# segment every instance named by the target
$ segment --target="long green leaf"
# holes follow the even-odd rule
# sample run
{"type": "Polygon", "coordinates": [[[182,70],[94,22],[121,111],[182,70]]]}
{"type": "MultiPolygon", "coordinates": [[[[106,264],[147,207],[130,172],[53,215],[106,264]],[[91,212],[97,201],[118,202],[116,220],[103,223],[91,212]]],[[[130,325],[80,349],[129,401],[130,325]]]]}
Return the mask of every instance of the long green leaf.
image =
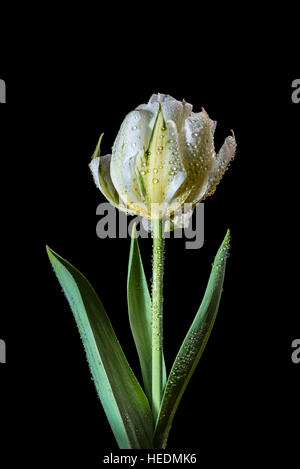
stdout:
{"type": "MultiPolygon", "coordinates": [[[[148,288],[136,235],[136,230],[134,225],[132,232],[128,271],[127,288],[128,308],[130,324],[135,343],[139,358],[142,374],[145,391],[150,403],[151,401],[152,377],[152,322],[151,299],[148,288]]],[[[166,381],[166,371],[165,362],[163,359],[163,387],[165,387],[166,381]]]]}
{"type": "Polygon", "coordinates": [[[90,369],[95,383],[96,389],[120,449],[141,448],[152,448],[153,420],[148,401],[129,365],[113,330],[112,326],[99,299],[94,290],[85,277],[76,269],[52,250],[47,248],[48,256],[73,312],[85,349],[90,369]]]}
{"type": "Polygon", "coordinates": [[[195,318],[184,340],[172,367],[166,386],[158,419],[154,439],[154,447],[159,448],[165,448],[168,436],[174,416],[184,392],[204,350],[214,324],[220,302],[223,285],[227,257],[229,246],[229,231],[228,231],[216,255],[206,290],[202,302],[195,318]]]}

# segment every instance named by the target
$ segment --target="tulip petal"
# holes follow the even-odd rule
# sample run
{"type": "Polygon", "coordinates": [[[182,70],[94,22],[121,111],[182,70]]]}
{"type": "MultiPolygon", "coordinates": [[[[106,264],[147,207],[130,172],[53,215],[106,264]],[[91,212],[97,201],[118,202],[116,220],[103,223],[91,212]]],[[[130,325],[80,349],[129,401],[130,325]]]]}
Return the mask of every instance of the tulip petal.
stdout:
{"type": "Polygon", "coordinates": [[[187,177],[187,173],[180,156],[179,137],[176,125],[173,121],[167,121],[167,135],[168,141],[164,157],[166,168],[166,173],[165,177],[168,182],[168,187],[165,196],[165,201],[169,207],[167,213],[168,215],[177,210],[190,193],[190,188],[184,185],[184,183],[187,177]]]}
{"type": "Polygon", "coordinates": [[[93,176],[96,185],[100,190],[105,197],[115,206],[119,206],[119,196],[115,188],[111,179],[110,172],[111,155],[107,155],[93,158],[89,166],[93,176]]]}
{"type": "Polygon", "coordinates": [[[190,194],[186,201],[188,203],[194,203],[199,200],[206,193],[209,173],[212,171],[215,160],[215,154],[213,136],[215,125],[214,121],[210,120],[206,112],[203,111],[199,113],[193,113],[186,120],[183,128],[180,134],[180,147],[182,160],[187,173],[185,184],[191,188],[190,194]]]}
{"type": "MultiPolygon", "coordinates": [[[[142,180],[146,195],[146,201],[154,219],[158,212],[161,216],[177,207],[179,203],[176,199],[173,204],[169,203],[182,184],[186,177],[186,173],[179,156],[178,135],[176,124],[172,121],[165,121],[161,106],[159,107],[149,141],[149,144],[144,154],[140,156],[136,163],[139,174],[142,180]]],[[[139,112],[147,112],[144,109],[139,112]]]]}
{"type": "Polygon", "coordinates": [[[233,158],[235,154],[236,150],[236,141],[234,135],[226,138],[224,143],[219,152],[216,159],[213,170],[209,175],[208,184],[208,188],[205,197],[212,195],[215,191],[217,186],[222,178],[230,162],[233,158]]]}
{"type": "Polygon", "coordinates": [[[211,130],[213,138],[214,137],[215,131],[217,125],[217,121],[210,120],[211,126],[211,130]]]}
{"type": "Polygon", "coordinates": [[[136,112],[139,112],[140,118],[140,125],[141,129],[146,129],[147,127],[148,133],[148,134],[145,139],[146,146],[148,145],[152,131],[154,127],[156,119],[159,109],[159,105],[158,101],[153,103],[143,104],[138,106],[136,109],[136,112]]]}
{"type": "Polygon", "coordinates": [[[133,210],[142,215],[148,216],[148,212],[140,192],[137,175],[135,169],[135,165],[137,157],[141,152],[144,153],[144,144],[145,140],[148,136],[149,130],[146,126],[140,126],[141,117],[138,111],[133,111],[127,115],[121,127],[113,147],[111,163],[111,178],[114,185],[122,200],[133,210]]]}
{"type": "Polygon", "coordinates": [[[179,132],[182,127],[182,125],[185,119],[191,114],[192,110],[192,105],[184,101],[181,102],[168,95],[162,94],[156,94],[158,95],[153,95],[150,99],[151,102],[159,102],[161,105],[163,114],[166,121],[172,120],[176,125],[179,132]]]}
{"type": "Polygon", "coordinates": [[[178,101],[169,95],[159,93],[152,95],[148,103],[140,106],[137,109],[149,110],[155,114],[158,112],[158,106],[161,105],[162,110],[164,117],[166,121],[171,120],[176,124],[178,131],[181,129],[184,121],[192,112],[192,105],[188,103],[183,100],[182,102],[178,101]]]}
{"type": "Polygon", "coordinates": [[[200,168],[205,168],[206,170],[213,166],[215,155],[214,145],[212,132],[214,131],[215,126],[205,111],[198,113],[192,113],[185,121],[184,126],[180,134],[180,148],[182,152],[183,159],[183,163],[188,172],[195,172],[194,168],[198,164],[200,168]]]}

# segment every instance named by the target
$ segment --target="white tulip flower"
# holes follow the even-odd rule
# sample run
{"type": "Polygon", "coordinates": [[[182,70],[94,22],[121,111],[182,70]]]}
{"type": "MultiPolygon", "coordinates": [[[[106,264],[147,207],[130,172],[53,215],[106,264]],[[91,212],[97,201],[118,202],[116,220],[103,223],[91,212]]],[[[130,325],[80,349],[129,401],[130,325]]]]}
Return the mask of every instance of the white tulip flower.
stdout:
{"type": "Polygon", "coordinates": [[[208,196],[213,194],[236,150],[236,143],[234,135],[227,137],[218,154],[216,154],[214,146],[214,133],[217,123],[211,120],[204,109],[198,113],[192,112],[192,105],[184,101],[180,102],[167,94],[153,94],[147,104],[142,104],[128,114],[122,124],[113,146],[111,155],[100,156],[100,148],[101,136],[94,154],[90,167],[97,186],[108,200],[118,208],[131,214],[137,214],[149,219],[168,217],[172,218],[186,204],[194,207],[208,196]]]}

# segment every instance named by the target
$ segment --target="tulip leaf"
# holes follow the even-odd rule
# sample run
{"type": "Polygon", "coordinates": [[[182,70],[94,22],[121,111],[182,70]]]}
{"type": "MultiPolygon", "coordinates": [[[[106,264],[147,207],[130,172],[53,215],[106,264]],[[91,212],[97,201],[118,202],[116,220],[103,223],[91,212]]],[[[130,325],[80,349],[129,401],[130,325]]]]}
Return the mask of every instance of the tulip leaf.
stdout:
{"type": "MultiPolygon", "coordinates": [[[[151,299],[147,284],[137,239],[136,236],[136,229],[134,225],[132,230],[128,272],[127,286],[128,308],[130,324],[135,343],[139,358],[145,391],[150,403],[151,402],[152,382],[152,320],[151,299]]],[[[163,388],[165,387],[166,381],[166,371],[165,362],[163,358],[163,388]]]]}
{"type": "Polygon", "coordinates": [[[176,357],[167,382],[164,393],[161,407],[157,422],[154,438],[154,448],[165,448],[168,436],[172,423],[175,414],[183,394],[204,350],[214,324],[220,302],[222,291],[229,245],[229,231],[228,231],[218,251],[214,261],[206,290],[201,305],[176,357]]]}
{"type": "Polygon", "coordinates": [[[88,362],[95,384],[97,392],[118,444],[121,449],[129,449],[152,448],[153,419],[148,400],[138,382],[129,365],[115,334],[109,319],[100,300],[92,287],[87,280],[79,271],[53,251],[47,247],[48,256],[73,312],[86,353],[88,362]]]}

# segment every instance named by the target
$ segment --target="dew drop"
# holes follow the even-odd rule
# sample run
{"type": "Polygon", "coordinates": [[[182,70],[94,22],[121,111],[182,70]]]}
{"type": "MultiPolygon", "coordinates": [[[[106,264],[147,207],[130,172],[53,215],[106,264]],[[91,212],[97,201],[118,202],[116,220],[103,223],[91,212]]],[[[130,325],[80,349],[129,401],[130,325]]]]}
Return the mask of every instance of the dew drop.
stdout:
{"type": "Polygon", "coordinates": [[[152,182],[154,183],[152,184],[156,184],[160,181],[156,178],[153,178],[152,182]]]}

